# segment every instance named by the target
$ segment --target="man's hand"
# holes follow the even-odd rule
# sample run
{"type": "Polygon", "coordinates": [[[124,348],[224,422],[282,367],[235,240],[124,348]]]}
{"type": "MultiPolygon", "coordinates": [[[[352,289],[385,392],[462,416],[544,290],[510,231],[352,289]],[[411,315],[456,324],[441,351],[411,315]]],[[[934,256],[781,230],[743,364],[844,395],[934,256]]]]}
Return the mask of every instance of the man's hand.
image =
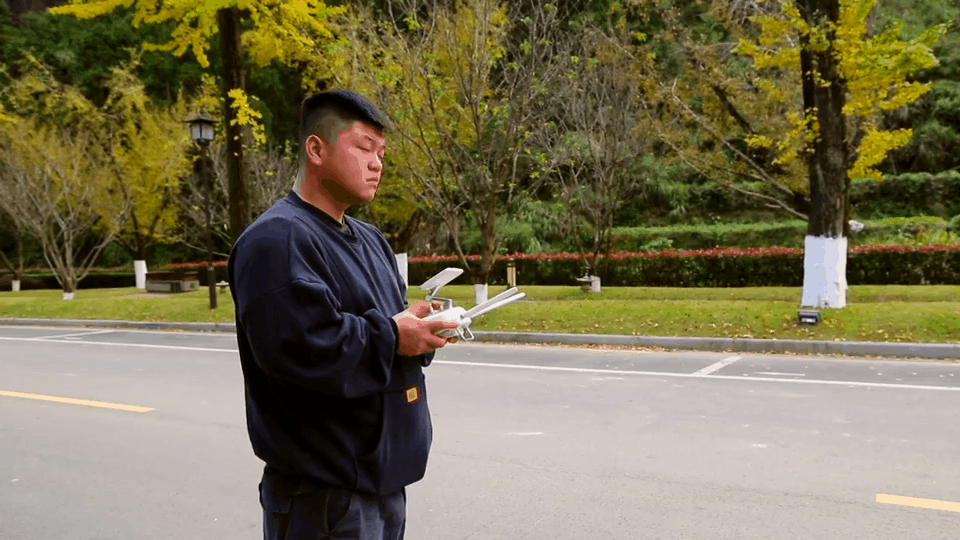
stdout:
{"type": "Polygon", "coordinates": [[[458,338],[448,338],[435,335],[440,331],[448,329],[454,329],[459,326],[457,322],[437,321],[425,321],[417,317],[402,317],[397,322],[399,332],[398,339],[398,353],[404,356],[416,356],[430,352],[451,342],[456,342],[458,338]]]}
{"type": "Polygon", "coordinates": [[[442,306],[442,304],[438,302],[419,301],[411,306],[406,310],[393,316],[393,319],[398,322],[402,319],[411,317],[422,318],[431,314],[431,308],[434,310],[439,310],[442,306]]]}
{"type": "Polygon", "coordinates": [[[448,343],[455,343],[459,340],[455,337],[447,338],[436,335],[439,331],[458,328],[458,324],[454,322],[434,321],[424,321],[420,318],[430,315],[431,309],[438,310],[443,306],[438,302],[419,301],[393,317],[397,323],[399,331],[398,340],[398,352],[405,356],[418,356],[442,347],[448,343]]]}

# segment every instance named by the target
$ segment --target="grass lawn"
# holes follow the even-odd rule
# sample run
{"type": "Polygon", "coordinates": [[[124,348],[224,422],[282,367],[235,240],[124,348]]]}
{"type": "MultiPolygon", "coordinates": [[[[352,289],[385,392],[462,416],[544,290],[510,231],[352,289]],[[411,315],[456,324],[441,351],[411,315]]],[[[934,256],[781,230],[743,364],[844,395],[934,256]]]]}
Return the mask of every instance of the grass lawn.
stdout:
{"type": "MultiPolygon", "coordinates": [[[[527,298],[478,319],[471,328],[478,330],[614,334],[664,336],[745,337],[756,338],[960,343],[960,286],[852,286],[848,291],[848,308],[822,311],[822,323],[815,327],[797,325],[796,318],[801,292],[799,288],[655,288],[605,287],[600,294],[583,293],[576,287],[520,286],[527,298]]],[[[218,295],[218,309],[209,310],[207,290],[169,295],[144,294],[132,288],[77,291],[73,301],[63,301],[59,290],[0,292],[0,317],[53,318],[196,322],[233,322],[233,304],[228,291],[218,295]]],[[[446,286],[441,292],[465,307],[472,305],[473,294],[471,286],[446,286]]],[[[422,290],[412,287],[407,298],[412,301],[424,298],[422,290]]],[[[490,287],[490,297],[503,287],[490,287]]]]}

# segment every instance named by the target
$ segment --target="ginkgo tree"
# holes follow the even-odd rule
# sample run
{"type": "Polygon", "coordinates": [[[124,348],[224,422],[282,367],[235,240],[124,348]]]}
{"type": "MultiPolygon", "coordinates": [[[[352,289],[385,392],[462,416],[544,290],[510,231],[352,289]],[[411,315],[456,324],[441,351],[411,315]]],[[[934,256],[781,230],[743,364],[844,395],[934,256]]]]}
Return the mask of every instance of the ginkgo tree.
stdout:
{"type": "Polygon", "coordinates": [[[149,245],[170,240],[178,229],[177,195],[181,180],[189,171],[190,163],[186,148],[190,142],[181,120],[188,105],[182,100],[170,107],[158,107],[150,103],[135,72],[137,57],[112,69],[107,83],[110,93],[101,107],[88,100],[77,88],[60,82],[47,66],[28,55],[19,69],[21,76],[7,80],[1,95],[13,111],[15,122],[0,123],[0,149],[4,198],[0,202],[0,206],[19,229],[39,240],[46,260],[69,298],[97,260],[101,251],[113,241],[126,248],[136,260],[144,260],[149,245]]]}
{"type": "MultiPolygon", "coordinates": [[[[13,237],[15,254],[12,260],[0,249],[0,263],[12,274],[11,286],[13,291],[19,291],[22,276],[24,272],[23,239],[24,233],[21,220],[5,215],[0,215],[0,220],[6,221],[9,225],[13,237]]],[[[7,127],[16,121],[12,116],[5,114],[2,104],[0,104],[0,129],[7,127]]],[[[10,173],[5,171],[6,167],[0,164],[0,177],[10,173]]]]}
{"type": "Polygon", "coordinates": [[[336,72],[336,81],[364,90],[385,107],[395,123],[389,151],[398,174],[412,180],[412,192],[432,220],[441,225],[475,287],[477,302],[486,297],[487,284],[500,251],[499,225],[516,194],[541,182],[544,157],[534,150],[534,133],[543,126],[543,95],[561,72],[550,48],[559,32],[558,9],[550,3],[538,4],[525,13],[493,0],[460,0],[453,2],[429,0],[405,2],[403,15],[396,13],[381,26],[358,10],[350,39],[337,40],[330,47],[343,64],[336,72]],[[475,220],[480,231],[480,261],[468,260],[461,232],[467,216],[475,220]],[[356,54],[357,43],[366,44],[367,55],[356,54]]]}
{"type": "MultiPolygon", "coordinates": [[[[802,114],[793,116],[793,128],[779,140],[763,135],[749,136],[746,141],[753,147],[773,149],[779,160],[805,159],[808,171],[810,210],[804,260],[804,281],[801,305],[820,308],[843,308],[846,304],[846,263],[850,216],[848,196],[851,178],[882,178],[876,167],[890,151],[907,143],[912,134],[909,129],[884,130],[879,127],[880,113],[898,108],[913,102],[930,89],[931,85],[909,80],[912,74],[937,64],[931,48],[947,28],[947,24],[936,25],[909,39],[901,39],[901,25],[894,23],[874,34],[868,26],[868,18],[877,0],[783,0],[779,12],[751,17],[760,30],[756,39],[740,39],[738,53],[751,57],[756,70],[799,70],[801,81],[802,114]]],[[[797,97],[778,90],[780,100],[797,97]]],[[[771,85],[760,85],[762,91],[772,89],[771,85]]]]}
{"type": "Polygon", "coordinates": [[[249,128],[257,127],[260,113],[251,107],[245,85],[244,50],[254,63],[261,66],[277,61],[297,68],[308,66],[312,74],[326,74],[323,64],[306,57],[318,43],[331,38],[328,22],[329,18],[343,12],[345,7],[328,6],[321,0],[72,0],[69,4],[51,9],[51,13],[86,18],[97,17],[121,8],[132,8],[136,11],[132,23],[136,26],[147,24],[173,24],[168,43],[143,43],[144,49],[170,51],[173,55],[193,54],[204,68],[211,66],[208,56],[213,36],[218,36],[222,58],[222,97],[229,184],[230,228],[231,238],[236,239],[252,218],[248,199],[243,157],[245,144],[252,144],[249,128]],[[249,22],[250,30],[241,30],[249,22]]]}
{"type": "Polygon", "coordinates": [[[664,109],[660,138],[689,166],[709,178],[808,222],[802,305],[836,309],[846,304],[846,249],[850,218],[848,194],[851,178],[880,178],[876,167],[890,151],[908,142],[910,131],[881,129],[881,114],[916,100],[930,87],[910,80],[913,74],[937,63],[931,49],[947,25],[934,26],[910,38],[903,38],[898,24],[876,30],[868,22],[876,0],[770,0],[758,3],[712,0],[709,14],[734,46],[720,46],[694,33],[669,9],[661,14],[675,43],[676,55],[685,65],[678,77],[661,79],[657,105],[664,109]]]}
{"type": "Polygon", "coordinates": [[[106,179],[103,141],[106,123],[97,108],[74,87],[60,83],[47,67],[28,54],[19,70],[20,78],[4,80],[2,95],[15,122],[0,123],[0,161],[3,165],[1,208],[24,232],[40,242],[45,260],[62,286],[65,299],[71,299],[79,282],[86,276],[99,254],[118,232],[128,211],[125,203],[115,196],[114,185],[106,179]]]}
{"type": "Polygon", "coordinates": [[[72,299],[78,284],[89,272],[101,251],[113,240],[126,216],[127,208],[121,200],[113,196],[110,183],[103,181],[105,169],[97,131],[93,129],[73,129],[39,121],[31,116],[0,126],[0,160],[3,164],[0,182],[4,195],[0,200],[0,207],[16,224],[17,228],[37,239],[42,248],[44,258],[62,287],[64,299],[72,299]]]}
{"type": "Polygon", "coordinates": [[[188,106],[183,96],[170,107],[159,107],[151,103],[141,82],[135,74],[138,61],[134,54],[131,60],[112,69],[106,86],[110,89],[106,102],[98,113],[103,115],[108,135],[102,141],[107,169],[111,175],[119,195],[129,209],[128,216],[115,241],[128,252],[134,261],[137,288],[145,288],[148,248],[157,243],[169,243],[177,240],[178,223],[177,196],[181,181],[191,172],[187,149],[191,143],[182,120],[187,115],[188,106]]]}

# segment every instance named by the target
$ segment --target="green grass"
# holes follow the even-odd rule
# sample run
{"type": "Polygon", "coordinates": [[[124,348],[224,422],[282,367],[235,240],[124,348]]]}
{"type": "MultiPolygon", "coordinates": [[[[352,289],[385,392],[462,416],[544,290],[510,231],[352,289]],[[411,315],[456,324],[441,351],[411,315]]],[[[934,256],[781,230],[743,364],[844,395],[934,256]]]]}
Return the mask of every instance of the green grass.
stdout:
{"type": "MultiPolygon", "coordinates": [[[[822,311],[822,324],[812,327],[796,324],[800,288],[649,288],[605,287],[600,294],[583,293],[576,287],[520,286],[527,298],[476,320],[473,330],[615,334],[661,336],[683,336],[960,343],[960,286],[852,286],[848,292],[848,308],[822,311]]],[[[218,309],[209,311],[207,290],[171,295],[145,295],[131,289],[80,290],[73,301],[62,301],[60,291],[0,292],[0,317],[56,318],[194,322],[233,322],[233,306],[229,293],[218,294],[218,309]]],[[[474,304],[471,286],[446,286],[441,292],[466,308],[474,304]]],[[[423,291],[412,287],[407,298],[412,302],[423,298],[423,291]]],[[[490,287],[490,297],[504,288],[490,287]]]]}

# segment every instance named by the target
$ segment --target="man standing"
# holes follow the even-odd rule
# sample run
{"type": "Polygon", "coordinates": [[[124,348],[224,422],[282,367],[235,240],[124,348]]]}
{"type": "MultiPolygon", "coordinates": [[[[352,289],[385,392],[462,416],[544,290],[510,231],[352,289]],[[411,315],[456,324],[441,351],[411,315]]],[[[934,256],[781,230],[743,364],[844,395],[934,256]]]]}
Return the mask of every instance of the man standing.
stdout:
{"type": "Polygon", "coordinates": [[[255,454],[266,463],[260,488],[265,540],[313,539],[402,540],[406,516],[405,486],[423,478],[433,434],[422,369],[433,359],[435,349],[455,340],[436,336],[438,331],[456,327],[456,323],[420,320],[430,312],[430,304],[421,301],[406,309],[406,288],[388,243],[376,227],[343,214],[350,206],[373,200],[381,178],[387,119],[366,98],[348,90],[336,90],[313,95],[302,102],[300,121],[299,172],[293,189],[245,230],[233,248],[228,265],[244,381],[248,431],[255,454]]]}

